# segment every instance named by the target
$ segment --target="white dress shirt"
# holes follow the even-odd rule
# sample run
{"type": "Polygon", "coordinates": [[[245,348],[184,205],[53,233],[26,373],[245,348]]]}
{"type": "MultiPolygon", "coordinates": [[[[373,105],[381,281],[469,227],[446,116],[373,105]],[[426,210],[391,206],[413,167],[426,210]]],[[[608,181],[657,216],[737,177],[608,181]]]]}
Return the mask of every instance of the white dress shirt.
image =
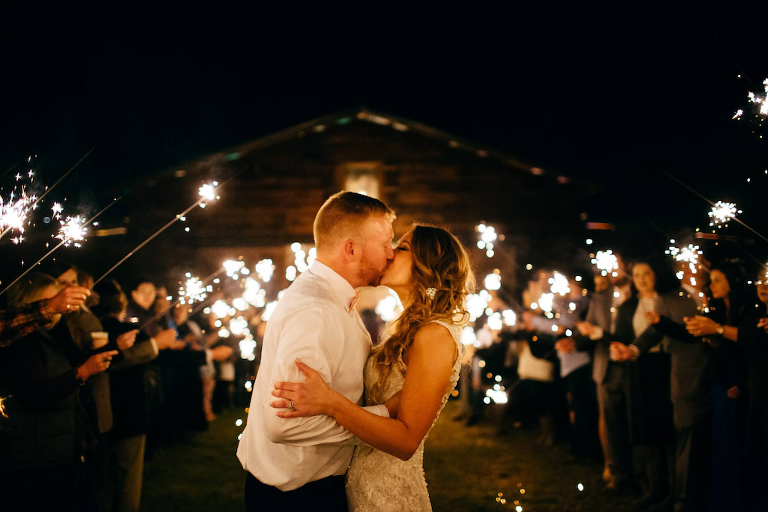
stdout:
{"type": "MultiPolygon", "coordinates": [[[[246,426],[238,446],[237,455],[244,468],[262,482],[285,491],[296,489],[309,482],[335,475],[342,475],[347,471],[357,439],[328,415],[286,419],[277,417],[276,412],[269,404],[277,398],[270,394],[277,381],[302,382],[304,378],[293,361],[297,358],[319,372],[326,383],[353,402],[362,405],[364,387],[363,372],[372,344],[370,336],[357,312],[349,307],[356,295],[354,288],[342,277],[323,263],[315,261],[312,268],[300,275],[286,291],[269,320],[264,338],[261,363],[254,387],[246,426]]],[[[365,408],[378,415],[388,417],[386,406],[379,405],[365,408]]]]}

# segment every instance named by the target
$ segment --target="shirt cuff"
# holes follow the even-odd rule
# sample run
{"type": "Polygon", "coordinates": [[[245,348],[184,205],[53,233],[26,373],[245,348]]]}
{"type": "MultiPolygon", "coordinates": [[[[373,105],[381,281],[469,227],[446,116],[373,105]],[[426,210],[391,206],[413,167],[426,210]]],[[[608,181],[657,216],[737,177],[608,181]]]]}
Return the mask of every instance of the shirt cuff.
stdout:
{"type": "Polygon", "coordinates": [[[36,313],[46,320],[52,320],[54,315],[49,306],[49,299],[42,299],[32,304],[37,307],[36,313]]]}
{"type": "Polygon", "coordinates": [[[589,337],[592,341],[597,340],[603,338],[604,334],[603,328],[598,326],[593,326],[592,332],[589,337]]]}
{"type": "Polygon", "coordinates": [[[367,411],[379,416],[386,418],[390,418],[389,412],[386,405],[380,404],[381,405],[367,406],[364,407],[367,411]]]}
{"type": "Polygon", "coordinates": [[[636,360],[639,356],[640,355],[640,351],[638,347],[633,344],[629,344],[628,347],[632,353],[631,359],[632,361],[636,360]]]}

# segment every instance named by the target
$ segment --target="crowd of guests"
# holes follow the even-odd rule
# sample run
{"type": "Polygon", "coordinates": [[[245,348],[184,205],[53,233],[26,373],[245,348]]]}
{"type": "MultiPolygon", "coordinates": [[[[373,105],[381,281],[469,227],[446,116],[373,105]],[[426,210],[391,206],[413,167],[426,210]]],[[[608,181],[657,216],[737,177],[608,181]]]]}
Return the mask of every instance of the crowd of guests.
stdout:
{"type": "MultiPolygon", "coordinates": [[[[465,352],[460,386],[461,418],[470,426],[482,420],[489,403],[499,402],[498,433],[506,436],[518,428],[538,428],[544,446],[563,439],[570,444],[570,463],[601,462],[607,492],[633,494],[636,507],[660,511],[759,510],[759,488],[768,474],[768,372],[768,298],[768,281],[764,268],[755,279],[748,279],[739,265],[710,265],[693,274],[688,266],[677,276],[654,262],[636,261],[626,266],[619,257],[616,271],[596,273],[591,283],[571,280],[567,292],[553,294],[551,306],[539,299],[550,291],[551,274],[541,271],[528,283],[515,327],[493,330],[489,324],[478,326],[475,345],[465,352]]],[[[144,460],[190,431],[203,430],[221,408],[248,405],[248,396],[237,397],[255,376],[264,324],[250,326],[257,344],[252,361],[240,358],[238,338],[220,338],[220,319],[202,312],[190,319],[190,306],[172,304],[163,285],[136,277],[126,292],[114,279],[94,285],[92,275],[60,260],[22,279],[7,292],[5,308],[0,309],[0,495],[6,510],[139,510],[144,460]]],[[[361,313],[376,340],[381,321],[371,310],[361,313]]],[[[495,297],[494,311],[506,307],[495,297]]]]}
{"type": "MultiPolygon", "coordinates": [[[[212,317],[198,316],[200,323],[190,319],[190,307],[170,303],[165,287],[137,277],[126,292],[115,280],[105,280],[94,287],[92,276],[59,259],[39,272],[29,273],[6,293],[6,305],[0,312],[0,497],[2,510],[89,510],[138,511],[140,503],[144,460],[191,431],[203,431],[219,409],[234,406],[236,375],[244,382],[256,372],[255,364],[241,359],[236,340],[220,338],[212,317]]],[[[237,405],[247,404],[245,397],[237,405]]]]}
{"type": "Polygon", "coordinates": [[[543,272],[532,280],[523,296],[525,307],[515,327],[494,331],[485,326],[476,333],[480,348],[467,354],[462,389],[462,413],[457,417],[472,425],[482,418],[486,403],[505,403],[497,421],[500,434],[508,434],[518,427],[533,426],[540,429],[542,442],[548,445],[560,439],[570,442],[571,456],[567,462],[602,461],[606,492],[632,495],[635,508],[661,511],[764,510],[761,488],[768,474],[768,372],[768,301],[768,284],[765,267],[753,278],[746,277],[743,268],[733,263],[683,270],[675,276],[670,268],[645,260],[625,265],[619,257],[619,269],[594,275],[594,287],[587,292],[584,282],[570,281],[570,291],[542,310],[535,300],[549,290],[549,274],[543,272]],[[506,391],[505,399],[498,400],[498,390],[506,391]]]}

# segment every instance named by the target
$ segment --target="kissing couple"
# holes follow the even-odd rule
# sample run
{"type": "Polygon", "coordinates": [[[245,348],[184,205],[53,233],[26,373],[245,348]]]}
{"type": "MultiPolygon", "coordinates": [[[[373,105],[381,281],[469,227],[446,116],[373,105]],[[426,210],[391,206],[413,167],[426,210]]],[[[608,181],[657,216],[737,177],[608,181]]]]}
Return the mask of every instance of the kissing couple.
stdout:
{"type": "Polygon", "coordinates": [[[247,422],[236,453],[246,472],[245,496],[246,510],[411,511],[432,510],[423,469],[424,441],[458,380],[462,349],[461,332],[469,317],[464,302],[475,282],[467,252],[455,236],[441,228],[417,225],[409,230],[392,249],[394,212],[378,199],[344,190],[330,197],[318,211],[313,228],[317,257],[312,267],[299,276],[285,292],[269,320],[264,337],[261,362],[252,395],[247,422]],[[385,286],[397,292],[404,311],[386,330],[388,336],[375,346],[355,308],[360,287],[385,286]]]}

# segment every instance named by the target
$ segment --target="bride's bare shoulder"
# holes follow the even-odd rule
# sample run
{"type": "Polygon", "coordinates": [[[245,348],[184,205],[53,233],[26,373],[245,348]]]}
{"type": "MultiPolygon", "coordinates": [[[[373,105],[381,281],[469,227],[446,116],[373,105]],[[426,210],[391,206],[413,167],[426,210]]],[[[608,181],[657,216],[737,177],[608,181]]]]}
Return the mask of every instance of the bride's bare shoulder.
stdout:
{"type": "Polygon", "coordinates": [[[440,323],[430,322],[419,328],[414,338],[414,348],[421,347],[431,350],[445,350],[453,353],[457,347],[450,329],[440,323]]]}

